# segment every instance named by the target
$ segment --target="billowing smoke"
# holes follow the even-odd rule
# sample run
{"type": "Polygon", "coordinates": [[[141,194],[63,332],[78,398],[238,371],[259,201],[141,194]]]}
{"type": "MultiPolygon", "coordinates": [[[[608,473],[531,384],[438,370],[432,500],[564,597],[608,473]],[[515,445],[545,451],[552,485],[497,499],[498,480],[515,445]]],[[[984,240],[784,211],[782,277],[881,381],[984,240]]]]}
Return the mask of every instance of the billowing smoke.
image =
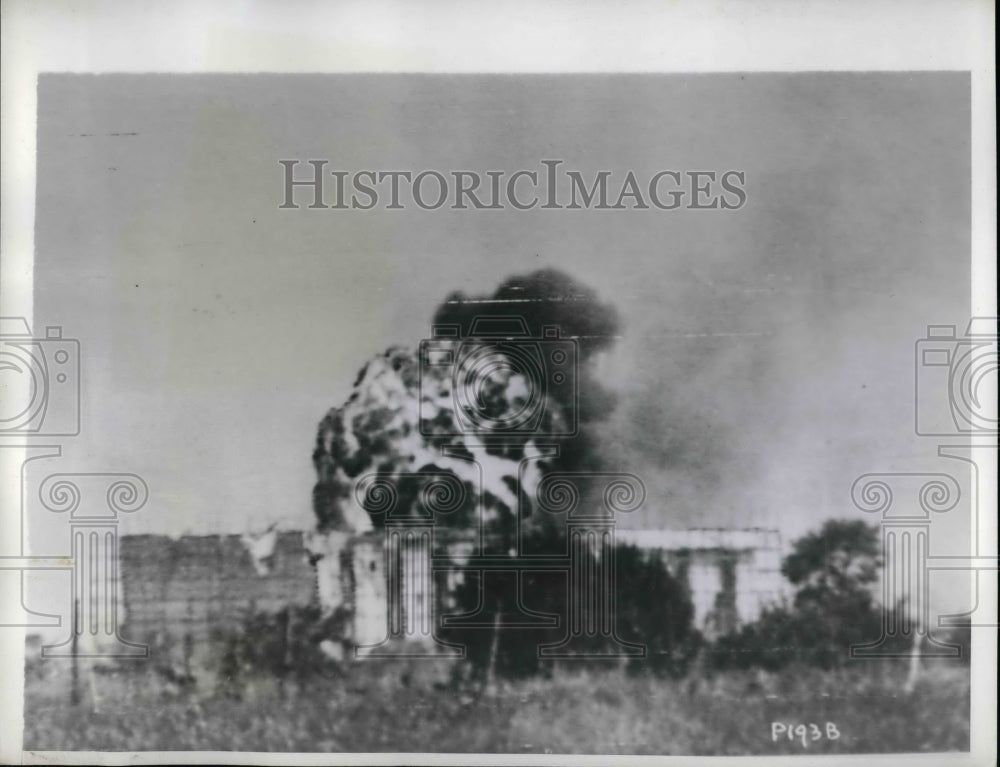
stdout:
{"type": "Polygon", "coordinates": [[[602,465],[595,425],[612,409],[614,397],[595,378],[592,361],[615,340],[620,326],[615,308],[599,300],[594,291],[556,270],[544,270],[509,278],[489,296],[449,295],[432,316],[436,333],[416,350],[393,346],[363,365],[346,403],[329,411],[320,424],[313,458],[318,477],[313,496],[319,531],[364,531],[385,523],[364,496],[365,478],[377,477],[398,484],[398,508],[415,510],[421,496],[421,475],[444,474],[459,481],[464,489],[458,508],[448,515],[447,525],[464,530],[480,524],[492,543],[506,552],[513,542],[517,516],[528,520],[538,480],[546,470],[595,470],[602,465]]]}

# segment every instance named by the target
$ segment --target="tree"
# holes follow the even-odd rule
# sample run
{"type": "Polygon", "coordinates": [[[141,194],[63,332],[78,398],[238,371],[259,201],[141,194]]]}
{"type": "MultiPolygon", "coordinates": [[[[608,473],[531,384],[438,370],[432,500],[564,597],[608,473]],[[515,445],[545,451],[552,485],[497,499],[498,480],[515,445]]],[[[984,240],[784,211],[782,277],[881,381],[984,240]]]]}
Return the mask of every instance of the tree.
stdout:
{"type": "Polygon", "coordinates": [[[782,572],[797,588],[791,605],[775,606],[765,611],[758,620],[734,634],[720,638],[713,649],[713,664],[722,667],[761,667],[775,669],[796,661],[825,668],[842,665],[850,656],[850,645],[863,643],[879,636],[881,625],[881,607],[876,604],[873,588],[882,566],[881,545],[878,527],[860,521],[830,520],[819,531],[800,538],[782,564],[782,572]]]}
{"type": "Polygon", "coordinates": [[[881,546],[878,527],[855,520],[828,520],[819,531],[800,538],[782,564],[782,572],[797,589],[794,602],[799,609],[847,607],[869,608],[874,601],[872,588],[882,567],[881,546]]]}
{"type": "Polygon", "coordinates": [[[677,677],[684,675],[700,650],[701,636],[694,627],[694,607],[684,584],[672,576],[658,553],[643,551],[634,546],[620,545],[616,553],[617,572],[616,577],[617,588],[616,601],[617,627],[623,639],[646,645],[646,657],[629,659],[628,668],[631,673],[651,672],[677,677]]]}

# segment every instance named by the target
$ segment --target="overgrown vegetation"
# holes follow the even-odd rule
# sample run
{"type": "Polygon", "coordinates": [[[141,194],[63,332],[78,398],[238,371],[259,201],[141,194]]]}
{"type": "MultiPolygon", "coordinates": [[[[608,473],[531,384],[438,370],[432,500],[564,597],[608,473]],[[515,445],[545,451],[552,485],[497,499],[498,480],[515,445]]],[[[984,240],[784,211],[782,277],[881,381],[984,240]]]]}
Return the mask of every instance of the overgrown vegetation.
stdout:
{"type": "Polygon", "coordinates": [[[216,660],[216,690],[233,697],[240,697],[244,688],[244,680],[262,675],[283,681],[287,678],[302,679],[333,670],[330,652],[335,650],[339,656],[343,651],[341,640],[346,634],[346,614],[342,609],[324,617],[317,606],[290,607],[276,614],[249,613],[240,631],[216,634],[212,643],[212,655],[216,660]]]}
{"type": "Polygon", "coordinates": [[[463,607],[483,607],[477,627],[445,632],[443,638],[467,642],[466,660],[339,659],[348,616],[341,612],[325,618],[316,608],[290,609],[273,616],[250,612],[242,628],[200,643],[201,655],[192,659],[193,641],[154,640],[151,661],[86,671],[74,705],[68,665],[34,659],[26,673],[26,747],[32,749],[460,752],[656,754],[820,754],[966,750],[969,745],[969,630],[940,631],[939,639],[962,645],[964,663],[951,659],[922,659],[924,671],[912,690],[902,691],[909,667],[906,659],[849,661],[849,645],[879,637],[882,613],[870,590],[879,569],[877,531],[852,523],[834,522],[795,543],[782,568],[796,590],[793,598],[731,634],[706,644],[692,626],[692,605],[685,590],[657,557],[628,546],[617,549],[617,636],[647,644],[647,658],[623,662],[539,661],[536,644],[557,642],[565,633],[565,582],[546,574],[527,575],[519,606],[511,577],[490,579],[481,601],[478,581],[471,577],[458,593],[463,607]],[[495,617],[510,618],[518,607],[562,619],[560,627],[496,630],[495,617]],[[838,737],[806,741],[774,737],[773,723],[832,725],[838,737]]]}
{"type": "Polygon", "coordinates": [[[246,677],[241,697],[218,694],[203,697],[192,691],[172,689],[147,663],[96,676],[77,706],[68,705],[64,679],[31,680],[26,691],[25,748],[52,750],[244,750],[251,751],[680,754],[708,755],[873,753],[966,750],[969,745],[969,670],[955,664],[934,664],[910,696],[898,694],[905,668],[893,662],[863,663],[827,671],[806,667],[789,667],[781,673],[735,670],[680,679],[622,673],[621,669],[575,669],[570,664],[554,667],[551,676],[501,681],[491,694],[476,694],[447,685],[449,666],[441,660],[357,661],[346,675],[323,675],[287,680],[284,692],[275,685],[255,685],[246,677]],[[836,724],[840,738],[806,743],[771,738],[772,722],[836,724]]]}
{"type": "MultiPolygon", "coordinates": [[[[775,670],[798,664],[827,669],[841,667],[851,662],[850,647],[881,639],[884,622],[900,626],[908,604],[883,606],[874,599],[874,589],[883,566],[879,528],[859,521],[829,520],[821,529],[796,541],[782,564],[782,572],[795,588],[792,602],[770,607],[755,621],[717,640],[710,649],[708,661],[715,668],[756,668],[775,670]]],[[[935,631],[941,640],[962,647],[962,660],[969,662],[968,630],[935,631]]],[[[913,651],[913,638],[909,635],[888,636],[883,652],[907,655],[913,651]]]]}

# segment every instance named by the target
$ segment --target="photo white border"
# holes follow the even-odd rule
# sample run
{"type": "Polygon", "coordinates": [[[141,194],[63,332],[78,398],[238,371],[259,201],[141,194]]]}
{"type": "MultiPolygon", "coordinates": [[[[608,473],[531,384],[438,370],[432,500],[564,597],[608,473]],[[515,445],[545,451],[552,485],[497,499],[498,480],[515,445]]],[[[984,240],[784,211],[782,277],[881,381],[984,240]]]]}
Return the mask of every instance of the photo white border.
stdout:
{"type": "MultiPolygon", "coordinates": [[[[134,2],[107,0],[2,0],[0,120],[2,124],[0,215],[0,314],[31,318],[35,185],[36,85],[38,72],[662,72],[970,70],[972,97],[972,312],[980,316],[996,316],[996,161],[994,5],[986,0],[868,0],[750,0],[725,4],[683,0],[671,2],[516,2],[497,0],[484,7],[458,1],[339,2],[195,2],[134,2]]],[[[4,628],[0,636],[0,763],[88,762],[110,764],[171,762],[277,763],[281,755],[215,752],[82,753],[22,752],[24,631],[4,628]]],[[[908,755],[907,762],[931,765],[992,763],[996,752],[996,632],[973,631],[971,755],[908,755]]],[[[722,757],[595,757],[483,755],[480,764],[573,764],[723,762],[722,757]]],[[[475,760],[468,755],[316,755],[294,755],[293,760],[305,764],[464,764],[475,760]]],[[[979,506],[984,543],[996,554],[997,528],[996,463],[985,471],[979,506]]],[[[899,755],[826,757],[848,765],[898,762],[899,755]]],[[[19,487],[0,487],[3,514],[18,513],[19,487]]],[[[979,579],[989,591],[980,597],[996,611],[996,572],[979,579]]],[[[792,764],[815,762],[815,756],[781,758],[792,764]]],[[[740,757],[768,765],[775,757],[740,757]]]]}

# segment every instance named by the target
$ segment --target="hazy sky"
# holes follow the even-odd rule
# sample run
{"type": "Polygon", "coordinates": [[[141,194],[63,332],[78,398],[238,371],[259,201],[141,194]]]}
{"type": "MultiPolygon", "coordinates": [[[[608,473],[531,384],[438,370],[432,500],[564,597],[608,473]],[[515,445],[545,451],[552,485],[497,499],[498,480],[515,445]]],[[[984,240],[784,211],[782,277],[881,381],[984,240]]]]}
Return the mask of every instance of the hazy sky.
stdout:
{"type": "Polygon", "coordinates": [[[936,458],[936,445],[913,435],[914,344],[930,323],[966,324],[970,306],[969,78],[957,73],[646,76],[42,76],[39,85],[35,320],[80,339],[83,351],[82,435],[66,443],[59,471],[124,471],[143,475],[151,489],[150,505],[127,523],[127,532],[239,532],[277,518],[311,526],[312,451],[317,423],[330,406],[340,405],[364,360],[393,343],[414,344],[429,333],[432,311],[450,289],[489,293],[505,276],[546,266],[564,269],[620,309],[625,335],[600,368],[622,397],[608,424],[608,448],[651,489],[646,513],[630,526],[777,525],[792,537],[830,517],[858,517],[848,495],[855,477],[869,471],[956,471],[936,458]],[[557,158],[580,171],[739,170],[746,172],[747,205],[737,211],[358,211],[280,210],[283,158],[327,158],[338,169],[537,170],[540,159],[557,158]]]}

